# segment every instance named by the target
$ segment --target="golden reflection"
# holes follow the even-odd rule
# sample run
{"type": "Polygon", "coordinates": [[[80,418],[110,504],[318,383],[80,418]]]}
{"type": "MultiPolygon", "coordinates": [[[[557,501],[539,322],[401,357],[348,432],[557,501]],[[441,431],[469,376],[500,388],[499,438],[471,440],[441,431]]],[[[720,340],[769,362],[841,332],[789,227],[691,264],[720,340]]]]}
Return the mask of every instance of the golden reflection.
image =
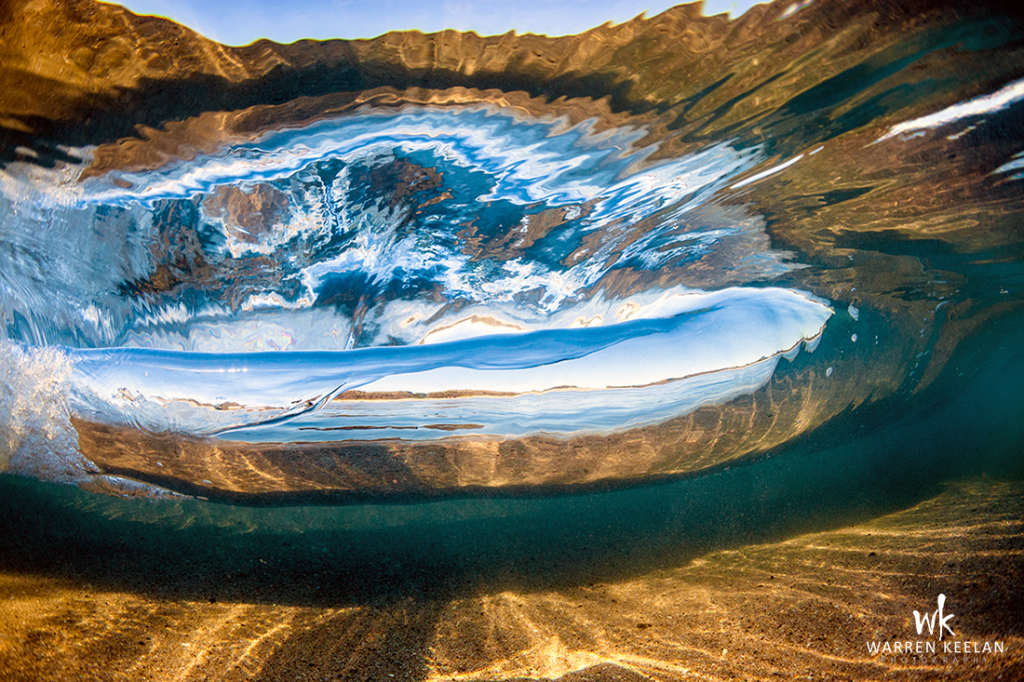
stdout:
{"type": "MultiPolygon", "coordinates": [[[[772,680],[803,675],[827,679],[954,679],[1019,675],[1024,668],[1024,640],[1016,624],[1022,607],[1018,584],[1024,568],[1024,484],[982,479],[948,485],[943,493],[911,508],[857,525],[767,543],[715,550],[686,562],[615,581],[578,582],[535,590],[479,585],[416,597],[417,592],[345,606],[345,590],[303,604],[249,603],[244,599],[175,598],[173,585],[166,594],[101,588],[79,580],[3,568],[0,578],[0,669],[3,679],[48,681],[65,679],[256,680],[314,679],[517,680],[772,680]],[[912,611],[932,608],[939,593],[946,594],[958,641],[1000,641],[1005,653],[952,657],[887,657],[869,654],[868,643],[916,640],[912,611]]],[[[179,577],[193,594],[203,572],[179,577]]]]}
{"type": "MultiPolygon", "coordinates": [[[[431,496],[500,489],[511,491],[533,487],[550,490],[625,483],[649,477],[688,475],[768,451],[833,416],[874,385],[882,389],[894,379],[864,362],[860,383],[854,386],[825,378],[825,360],[810,355],[800,361],[804,368],[781,366],[766,387],[724,405],[704,407],[661,424],[606,435],[536,436],[507,440],[453,436],[448,440],[419,443],[412,441],[330,441],[322,443],[250,443],[219,439],[188,438],[175,434],[153,434],[73,419],[81,452],[105,473],[123,476],[194,495],[244,502],[259,495],[293,496],[313,492],[341,501],[378,496],[409,495],[431,496]]],[[[457,434],[452,425],[430,425],[457,434]]]]}

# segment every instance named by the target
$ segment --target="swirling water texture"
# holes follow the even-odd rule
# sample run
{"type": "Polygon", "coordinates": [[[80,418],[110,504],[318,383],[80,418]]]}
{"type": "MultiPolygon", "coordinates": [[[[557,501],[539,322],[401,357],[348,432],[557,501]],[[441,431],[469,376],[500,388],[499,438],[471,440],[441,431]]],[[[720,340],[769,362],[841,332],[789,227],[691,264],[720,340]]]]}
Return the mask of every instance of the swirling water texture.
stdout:
{"type": "MultiPolygon", "coordinates": [[[[6,338],[26,344],[71,346],[81,369],[69,409],[83,449],[100,470],[153,480],[151,456],[179,436],[200,438],[199,452],[299,445],[309,438],[342,450],[359,440],[392,455],[424,437],[446,452],[489,452],[497,436],[504,448],[568,452],[567,438],[583,438],[594,457],[613,457],[618,478],[689,472],[769,450],[849,409],[883,400],[904,401],[934,382],[957,343],[991,315],[1015,304],[1014,220],[1021,198],[1013,173],[1016,149],[997,132],[1016,129],[1019,38],[1015,23],[988,7],[810,5],[757,7],[736,22],[700,17],[691,6],[570,37],[393,34],[369,41],[218,47],[178,26],[83,2],[49,8],[48,20],[75,26],[63,38],[44,32],[38,59],[20,38],[5,44],[4,72],[22,84],[4,113],[5,148],[2,299],[6,338]],[[559,382],[506,384],[496,373],[467,384],[448,362],[444,380],[348,382],[326,370],[319,376],[288,355],[307,391],[257,380],[266,373],[232,374],[225,354],[217,382],[189,381],[192,390],[156,390],[123,350],[118,363],[93,348],[136,347],[187,353],[174,366],[205,362],[194,352],[319,351],[360,353],[389,345],[396,357],[450,356],[476,337],[505,334],[486,350],[510,358],[557,329],[593,339],[660,297],[711,290],[722,321],[745,294],[736,284],[761,292],[762,313],[737,314],[705,337],[710,345],[745,344],[749,329],[784,331],[770,348],[675,372],[665,353],[640,351],[653,374],[593,352],[583,372],[604,389],[687,393],[674,411],[636,409],[605,420],[583,418],[559,382]],[[822,300],[835,308],[819,352],[773,374],[766,365],[706,392],[658,383],[758,366],[816,337],[825,321],[822,300]],[[735,412],[768,426],[703,438],[698,423],[735,412]],[[782,327],[775,303],[795,294],[819,324],[782,327]],[[652,444],[658,463],[608,445],[616,428],[652,444]],[[55,78],[56,54],[75,55],[61,88],[45,100],[27,95],[55,78]],[[481,401],[523,409],[503,424],[481,401]],[[603,373],[629,366],[638,379],[601,382],[603,373]],[[506,389],[545,394],[502,403],[506,389]],[[1006,268],[980,267],[998,250],[1006,268]],[[410,425],[402,410],[427,413],[410,425]],[[89,41],[96,35],[112,37],[97,50],[89,41]]],[[[170,473],[161,459],[161,481],[195,485],[193,474],[170,473]]],[[[575,390],[596,388],[576,377],[566,385],[575,390]]],[[[534,366],[561,366],[573,353],[534,366]]],[[[421,485],[435,474],[409,473],[421,485]]]]}
{"type": "MultiPolygon", "coordinates": [[[[345,680],[671,680],[752,678],[1021,679],[1021,483],[993,480],[1019,471],[1023,428],[1021,189],[1021,21],[1005,8],[983,3],[774,3],[732,22],[683,5],[661,16],[566,37],[391,34],[371,41],[221,47],[168,22],[85,1],[0,2],[0,161],[5,165],[0,230],[0,457],[7,470],[125,496],[174,497],[155,505],[0,475],[0,676],[14,679],[345,680]],[[649,370],[696,375],[642,386],[503,394],[364,384],[325,403],[354,367],[338,362],[323,383],[307,382],[301,359],[441,358],[525,365],[523,354],[552,350],[537,339],[594,360],[623,342],[649,370]],[[914,639],[913,610],[930,610],[943,592],[959,640],[1004,641],[1008,652],[971,661],[873,658],[864,642],[914,639]],[[337,132],[360,127],[383,145],[361,156],[337,132]],[[730,370],[699,373],[700,345],[729,356],[730,370]],[[299,368],[297,380],[260,383],[260,365],[299,368]],[[238,426],[247,407],[263,424],[211,434],[209,426],[238,426]],[[813,353],[786,351],[824,323],[813,353]],[[679,341],[691,353],[647,353],[661,340],[679,341]],[[664,198],[660,207],[638,194],[607,192],[634,185],[664,198]],[[786,300],[808,326],[773,317],[786,300]],[[525,170],[552,158],[553,183],[525,170]],[[209,174],[232,159],[250,164],[237,174],[209,174]],[[234,395],[263,397],[258,406],[216,402],[234,395]],[[256,168],[259,154],[296,163],[256,168]],[[598,186],[595,203],[572,191],[598,186]],[[428,140],[427,123],[450,138],[428,140]],[[695,178],[692,194],[673,182],[695,178]]],[[[583,373],[595,381],[620,368],[606,361],[583,373]]]]}

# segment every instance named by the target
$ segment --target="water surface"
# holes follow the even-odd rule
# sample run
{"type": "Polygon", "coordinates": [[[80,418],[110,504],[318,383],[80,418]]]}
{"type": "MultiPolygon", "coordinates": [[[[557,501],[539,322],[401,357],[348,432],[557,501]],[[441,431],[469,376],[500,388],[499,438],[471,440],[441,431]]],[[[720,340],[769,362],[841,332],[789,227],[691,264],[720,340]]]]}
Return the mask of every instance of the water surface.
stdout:
{"type": "MultiPolygon", "coordinates": [[[[173,23],[91,3],[6,8],[0,72],[8,96],[0,102],[0,461],[1,482],[9,519],[1,565],[24,613],[74,613],[85,624],[66,641],[91,641],[104,617],[144,650],[128,655],[109,642],[93,658],[65,652],[48,661],[130,661],[181,676],[295,678],[304,653],[343,678],[376,679],[372,659],[349,653],[376,642],[388,673],[419,679],[557,679],[740,674],[725,650],[748,652],[755,677],[803,669],[857,677],[1010,673],[1011,659],[988,659],[969,669],[929,663],[913,670],[868,658],[860,639],[905,636],[903,621],[945,589],[969,637],[1019,637],[1019,515],[1014,502],[1021,461],[1021,352],[1024,47],[1019,19],[998,5],[831,3],[759,5],[737,19],[702,16],[695,5],[571,36],[392,33],[370,40],[221,46],[173,23]],[[154,634],[162,617],[181,630],[205,622],[208,661],[220,661],[236,621],[253,646],[207,668],[154,634]],[[749,640],[743,621],[799,613],[749,640]]],[[[12,644],[0,658],[20,670],[29,650],[12,644]]],[[[32,626],[56,638],[57,621],[32,626]]]]}

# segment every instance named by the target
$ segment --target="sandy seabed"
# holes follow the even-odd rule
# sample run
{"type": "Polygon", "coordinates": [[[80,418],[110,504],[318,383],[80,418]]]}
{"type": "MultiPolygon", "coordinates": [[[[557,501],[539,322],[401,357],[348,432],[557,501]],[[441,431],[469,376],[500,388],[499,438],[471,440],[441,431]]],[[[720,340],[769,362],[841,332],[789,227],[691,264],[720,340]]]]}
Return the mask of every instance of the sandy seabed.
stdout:
{"type": "Polygon", "coordinates": [[[39,552],[26,548],[30,538],[8,535],[0,563],[0,680],[579,680],[756,680],[801,679],[873,680],[1024,679],[1024,483],[975,479],[946,485],[941,493],[912,507],[867,522],[769,543],[722,549],[619,581],[589,582],[560,578],[564,585],[515,590],[501,584],[402,588],[392,575],[387,589],[373,591],[353,584],[354,598],[337,585],[326,595],[315,596],[315,586],[287,575],[255,583],[243,572],[223,577],[207,566],[139,577],[139,560],[121,562],[132,575],[117,575],[117,560],[97,564],[58,545],[39,552]],[[871,656],[868,642],[935,641],[915,631],[913,610],[931,614],[941,592],[957,641],[1002,642],[1003,653],[914,658],[871,656]]]}

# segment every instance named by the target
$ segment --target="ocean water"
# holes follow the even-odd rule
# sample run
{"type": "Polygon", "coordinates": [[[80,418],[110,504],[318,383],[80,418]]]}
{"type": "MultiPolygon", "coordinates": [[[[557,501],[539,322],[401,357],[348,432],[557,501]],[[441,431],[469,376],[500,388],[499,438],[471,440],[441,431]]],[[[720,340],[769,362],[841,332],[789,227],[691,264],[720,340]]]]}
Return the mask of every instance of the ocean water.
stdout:
{"type": "MultiPolygon", "coordinates": [[[[703,17],[695,5],[569,37],[394,33],[372,40],[218,46],[181,27],[104,5],[48,5],[33,29],[41,57],[28,58],[30,41],[9,40],[0,59],[11,97],[0,112],[0,466],[0,494],[7,518],[22,517],[3,542],[12,571],[71,572],[101,589],[134,589],[160,598],[345,605],[479,591],[544,590],[645,576],[722,548],[749,546],[868,520],[918,503],[962,477],[1019,477],[1024,463],[1024,31],[1016,14],[990,4],[817,2],[761,4],[738,18],[703,17]]],[[[7,20],[13,35],[31,34],[15,9],[7,20]]]]}

